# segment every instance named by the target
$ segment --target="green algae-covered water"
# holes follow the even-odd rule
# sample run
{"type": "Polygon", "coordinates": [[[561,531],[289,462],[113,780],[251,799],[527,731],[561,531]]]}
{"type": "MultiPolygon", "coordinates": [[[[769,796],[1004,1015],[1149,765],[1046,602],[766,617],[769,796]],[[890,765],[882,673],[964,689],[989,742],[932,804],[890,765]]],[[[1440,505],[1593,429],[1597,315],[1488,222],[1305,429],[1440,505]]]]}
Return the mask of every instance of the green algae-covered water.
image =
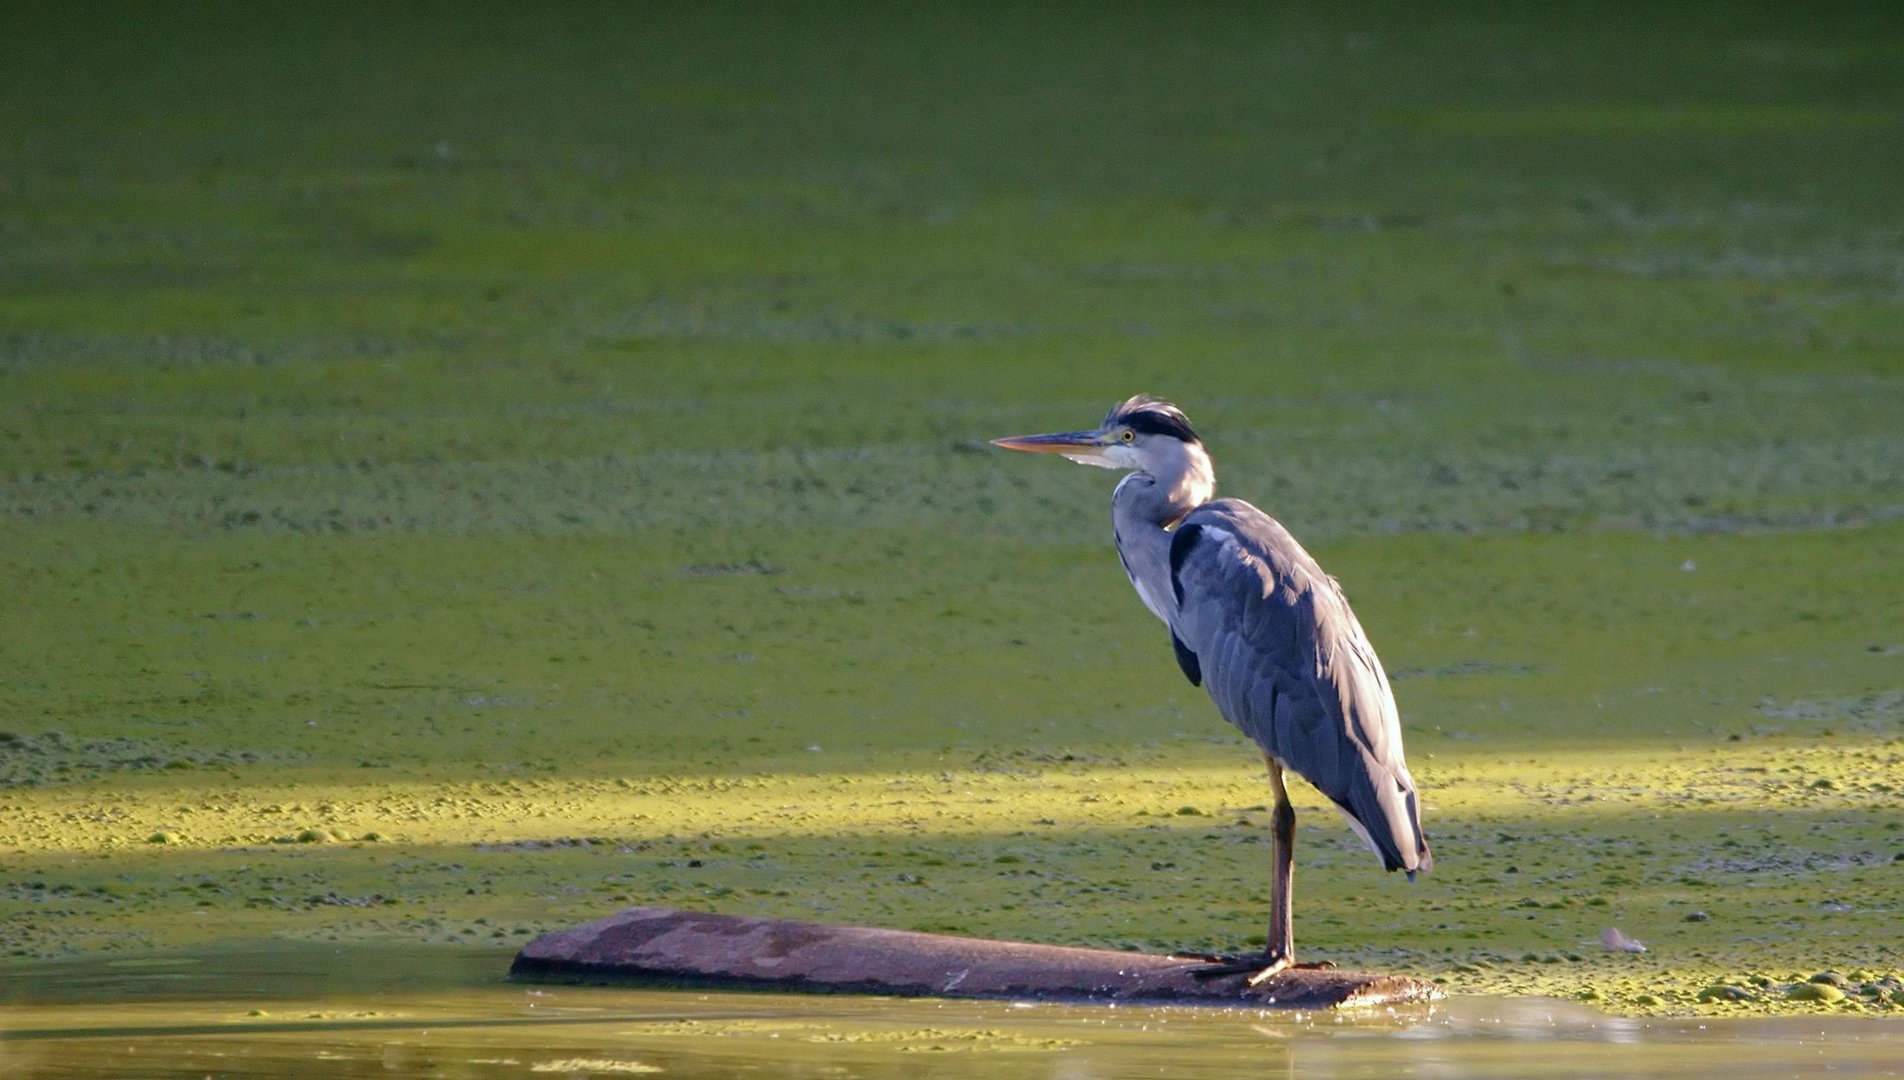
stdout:
{"type": "Polygon", "coordinates": [[[655,991],[513,984],[495,978],[507,960],[501,953],[469,954],[447,963],[441,954],[357,947],[281,948],[180,954],[137,961],[46,964],[11,986],[0,1022],[0,1075],[28,1077],[620,1077],[1036,1077],[1441,1076],[1514,1078],[1895,1076],[1904,1070],[1904,1029],[1841,1018],[1761,1021],[1623,1019],[1553,1000],[1468,998],[1406,1008],[1323,1014],[655,991]]]}
{"type": "Polygon", "coordinates": [[[108,1064],[129,1047],[187,1055],[242,1045],[350,1070],[457,1031],[459,1069],[533,1069],[578,1060],[685,1068],[790,1046],[822,1063],[986,1062],[1059,1073],[1109,1070],[1106,1044],[1281,1062],[1471,1046],[1483,1069],[1736,1059],[1738,1072],[1820,1047],[1884,1046],[1904,999],[1904,231],[1904,32],[1898,4],[1206,5],[346,4],[317,13],[217,1],[189,6],[14,3],[0,13],[0,964],[9,1060],[108,1064]],[[1220,488],[1277,514],[1344,584],[1393,678],[1437,866],[1413,886],[1386,874],[1301,784],[1295,929],[1304,958],[1433,978],[1454,996],[1428,1016],[1336,1023],[856,1002],[723,1001],[498,985],[499,956],[537,934],[641,903],[1114,948],[1236,950],[1263,933],[1268,793],[1257,758],[1179,673],[1109,550],[1106,474],[995,452],[991,436],[1084,426],[1137,390],[1181,402],[1213,452],[1220,488]],[[534,1047],[546,1003],[688,1027],[618,1050],[616,1023],[563,1025],[560,1052],[534,1047]],[[698,1030],[733,1008],[769,1027],[698,1030]],[[138,1035],[55,1039],[62,1024],[138,1035]]]}

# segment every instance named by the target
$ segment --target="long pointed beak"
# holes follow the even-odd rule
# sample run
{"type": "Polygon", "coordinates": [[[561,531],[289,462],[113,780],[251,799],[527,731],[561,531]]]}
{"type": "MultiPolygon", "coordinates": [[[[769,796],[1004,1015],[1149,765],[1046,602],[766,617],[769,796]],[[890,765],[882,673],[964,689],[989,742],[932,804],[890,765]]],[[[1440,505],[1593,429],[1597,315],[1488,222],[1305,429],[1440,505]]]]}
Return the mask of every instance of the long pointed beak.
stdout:
{"type": "Polygon", "coordinates": [[[1109,443],[1101,431],[1082,431],[1073,432],[1007,437],[992,440],[995,445],[1007,449],[1031,452],[1060,453],[1068,457],[1102,457],[1109,443]]]}
{"type": "Polygon", "coordinates": [[[1106,455],[1114,441],[1109,433],[1101,430],[1011,437],[993,440],[994,444],[1007,449],[1034,452],[1057,453],[1076,463],[1114,469],[1123,466],[1106,455]]]}

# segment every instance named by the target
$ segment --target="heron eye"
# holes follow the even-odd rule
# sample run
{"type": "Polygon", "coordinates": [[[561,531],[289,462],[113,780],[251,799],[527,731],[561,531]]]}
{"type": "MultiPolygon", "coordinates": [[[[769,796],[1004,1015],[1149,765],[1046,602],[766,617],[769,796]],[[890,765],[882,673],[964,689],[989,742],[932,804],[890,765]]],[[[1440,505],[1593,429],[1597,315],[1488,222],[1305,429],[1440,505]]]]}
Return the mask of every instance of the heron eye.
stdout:
{"type": "Polygon", "coordinates": [[[1133,430],[1126,428],[1120,434],[1121,441],[1128,443],[1133,442],[1135,435],[1133,430]]]}

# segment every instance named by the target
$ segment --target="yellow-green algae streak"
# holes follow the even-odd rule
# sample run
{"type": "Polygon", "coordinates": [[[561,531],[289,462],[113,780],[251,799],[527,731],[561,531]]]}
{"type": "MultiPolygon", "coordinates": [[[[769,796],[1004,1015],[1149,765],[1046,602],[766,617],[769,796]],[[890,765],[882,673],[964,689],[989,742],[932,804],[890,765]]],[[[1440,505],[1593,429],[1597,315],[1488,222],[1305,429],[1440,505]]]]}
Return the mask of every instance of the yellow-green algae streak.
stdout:
{"type": "Polygon", "coordinates": [[[1261,940],[1268,852],[1261,764],[1178,672],[1109,552],[1106,475],[991,452],[989,436],[1080,426],[1137,389],[1177,398],[1207,434],[1223,489],[1280,515],[1346,585],[1394,677],[1438,863],[1414,886],[1382,872],[1313,793],[1302,792],[1296,927],[1306,957],[1436,977],[1451,991],[1584,997],[1617,1012],[1889,1011],[1904,1005],[1897,926],[1904,863],[1904,267],[1894,179],[1904,173],[1904,31],[1891,8],[1598,10],[1087,8],[352,8],[324,21],[260,7],[18,6],[0,36],[0,917],[0,951],[16,962],[271,937],[485,948],[644,903],[1116,947],[1215,949],[1261,940]],[[1646,953],[1602,948],[1615,926],[1646,953]]]}

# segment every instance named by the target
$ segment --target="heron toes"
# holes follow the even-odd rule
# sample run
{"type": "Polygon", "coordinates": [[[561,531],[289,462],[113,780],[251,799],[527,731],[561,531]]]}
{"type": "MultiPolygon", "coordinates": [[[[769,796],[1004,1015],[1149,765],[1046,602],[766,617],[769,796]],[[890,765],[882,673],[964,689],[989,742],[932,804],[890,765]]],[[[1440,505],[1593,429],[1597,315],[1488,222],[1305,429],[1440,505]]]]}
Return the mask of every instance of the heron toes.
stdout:
{"type": "Polygon", "coordinates": [[[1210,970],[1206,973],[1202,968],[1195,973],[1201,976],[1213,976],[1228,973],[1232,974],[1245,969],[1253,970],[1258,964],[1261,958],[1255,955],[1246,956],[1240,955],[1172,951],[1167,959],[1183,962],[1209,966],[1210,970]],[[1233,967],[1233,971],[1220,970],[1233,967]]]}
{"type": "Polygon", "coordinates": [[[1189,974],[1200,980],[1241,975],[1247,975],[1247,986],[1256,987],[1287,970],[1298,969],[1317,970],[1335,967],[1328,961],[1298,964],[1284,954],[1273,951],[1259,954],[1239,955],[1172,954],[1172,958],[1200,964],[1189,974]]]}
{"type": "Polygon", "coordinates": [[[1195,979],[1204,980],[1241,975],[1249,976],[1249,985],[1254,986],[1291,966],[1291,960],[1278,952],[1236,955],[1205,955],[1175,956],[1174,958],[1199,963],[1190,973],[1195,979]]]}

